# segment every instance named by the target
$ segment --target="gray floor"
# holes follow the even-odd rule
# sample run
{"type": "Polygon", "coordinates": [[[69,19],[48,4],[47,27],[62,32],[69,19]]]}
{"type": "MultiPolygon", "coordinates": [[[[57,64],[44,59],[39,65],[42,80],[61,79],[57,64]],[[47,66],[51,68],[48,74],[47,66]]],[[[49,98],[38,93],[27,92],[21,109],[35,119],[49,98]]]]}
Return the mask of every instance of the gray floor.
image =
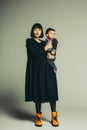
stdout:
{"type": "Polygon", "coordinates": [[[50,117],[51,113],[48,104],[45,104],[42,109],[43,113],[43,126],[39,128],[34,125],[34,122],[35,116],[33,104],[31,107],[30,105],[30,112],[28,109],[29,106],[27,104],[27,108],[26,106],[18,106],[14,107],[16,106],[6,107],[7,106],[2,107],[1,111],[0,112],[0,130],[30,130],[45,129],[43,130],[51,129],[68,130],[87,130],[87,110],[85,109],[65,109],[59,108],[59,115],[58,119],[60,123],[59,127],[55,127],[51,126],[50,121],[50,117]]]}

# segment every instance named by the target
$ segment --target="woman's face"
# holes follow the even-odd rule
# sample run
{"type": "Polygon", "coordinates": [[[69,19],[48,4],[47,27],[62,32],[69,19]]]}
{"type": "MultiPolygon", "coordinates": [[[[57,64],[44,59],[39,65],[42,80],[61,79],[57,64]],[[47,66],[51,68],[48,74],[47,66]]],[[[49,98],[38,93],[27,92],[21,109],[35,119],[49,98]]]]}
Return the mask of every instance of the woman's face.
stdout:
{"type": "Polygon", "coordinates": [[[34,32],[34,36],[35,38],[39,38],[41,36],[41,32],[42,30],[38,28],[36,28],[32,31],[34,32]]]}

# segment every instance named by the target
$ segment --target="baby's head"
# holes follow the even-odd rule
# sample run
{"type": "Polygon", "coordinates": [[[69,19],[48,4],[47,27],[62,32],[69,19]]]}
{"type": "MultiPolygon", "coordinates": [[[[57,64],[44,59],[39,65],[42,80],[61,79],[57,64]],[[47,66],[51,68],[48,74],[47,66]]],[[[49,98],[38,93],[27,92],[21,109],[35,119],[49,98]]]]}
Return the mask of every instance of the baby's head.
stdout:
{"type": "Polygon", "coordinates": [[[47,28],[47,29],[45,33],[45,34],[47,38],[47,39],[51,39],[55,38],[55,29],[51,28],[47,28]]]}

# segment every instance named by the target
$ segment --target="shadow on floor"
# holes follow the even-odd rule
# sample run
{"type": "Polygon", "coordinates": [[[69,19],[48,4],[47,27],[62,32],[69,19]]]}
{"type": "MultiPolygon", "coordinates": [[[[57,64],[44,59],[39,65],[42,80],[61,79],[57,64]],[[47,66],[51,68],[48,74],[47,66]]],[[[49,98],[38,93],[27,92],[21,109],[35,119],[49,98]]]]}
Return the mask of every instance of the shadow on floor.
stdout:
{"type": "Polygon", "coordinates": [[[19,108],[15,107],[17,108],[11,108],[8,110],[4,112],[7,112],[7,114],[14,118],[21,120],[28,120],[34,122],[35,118],[35,116],[31,113],[28,111],[27,113],[27,110],[22,109],[18,107],[19,108]]]}
{"type": "MultiPolygon", "coordinates": [[[[28,120],[32,122],[35,122],[36,117],[35,116],[33,113],[23,109],[15,108],[16,109],[11,109],[8,113],[11,117],[21,120],[28,120]]],[[[49,122],[50,122],[50,121],[43,116],[43,120],[49,122]]]]}
{"type": "MultiPolygon", "coordinates": [[[[12,118],[14,118],[20,120],[28,120],[32,122],[34,122],[36,118],[35,117],[35,113],[34,115],[31,109],[29,110],[31,111],[27,110],[25,109],[27,108],[21,107],[20,102],[18,102],[18,101],[15,96],[16,95],[14,95],[10,93],[11,94],[7,94],[4,96],[3,94],[2,98],[0,95],[0,107],[1,111],[5,112],[4,113],[12,118]]],[[[43,117],[43,120],[49,122],[49,120],[47,120],[47,119],[43,117]]]]}
{"type": "Polygon", "coordinates": [[[32,114],[32,110],[28,111],[27,109],[26,111],[26,107],[25,109],[23,105],[22,106],[19,100],[18,101],[17,96],[15,96],[12,92],[11,90],[11,92],[3,94],[2,96],[0,93],[0,110],[7,115],[13,118],[15,118],[21,120],[28,120],[34,122],[35,118],[35,116],[36,115],[32,114]]]}
{"type": "MultiPolygon", "coordinates": [[[[3,108],[3,112],[7,114],[5,115],[11,116],[9,117],[14,118],[20,120],[27,120],[33,122],[35,122],[36,116],[35,118],[35,114],[31,113],[33,112],[28,111],[25,109],[21,109],[21,106],[17,107],[7,107],[3,108]]],[[[46,119],[43,115],[42,120],[49,122],[51,121],[47,119],[46,119]]]]}

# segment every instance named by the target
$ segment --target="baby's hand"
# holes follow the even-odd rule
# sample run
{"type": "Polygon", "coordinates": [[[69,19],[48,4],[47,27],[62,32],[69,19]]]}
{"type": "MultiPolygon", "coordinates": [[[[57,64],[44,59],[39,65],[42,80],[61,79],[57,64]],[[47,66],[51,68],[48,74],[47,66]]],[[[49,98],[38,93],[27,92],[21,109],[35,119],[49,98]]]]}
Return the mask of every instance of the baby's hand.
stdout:
{"type": "Polygon", "coordinates": [[[51,52],[52,55],[55,55],[56,54],[56,50],[54,48],[51,52]]]}
{"type": "Polygon", "coordinates": [[[51,52],[52,55],[55,55],[55,51],[53,49],[51,52]]]}

